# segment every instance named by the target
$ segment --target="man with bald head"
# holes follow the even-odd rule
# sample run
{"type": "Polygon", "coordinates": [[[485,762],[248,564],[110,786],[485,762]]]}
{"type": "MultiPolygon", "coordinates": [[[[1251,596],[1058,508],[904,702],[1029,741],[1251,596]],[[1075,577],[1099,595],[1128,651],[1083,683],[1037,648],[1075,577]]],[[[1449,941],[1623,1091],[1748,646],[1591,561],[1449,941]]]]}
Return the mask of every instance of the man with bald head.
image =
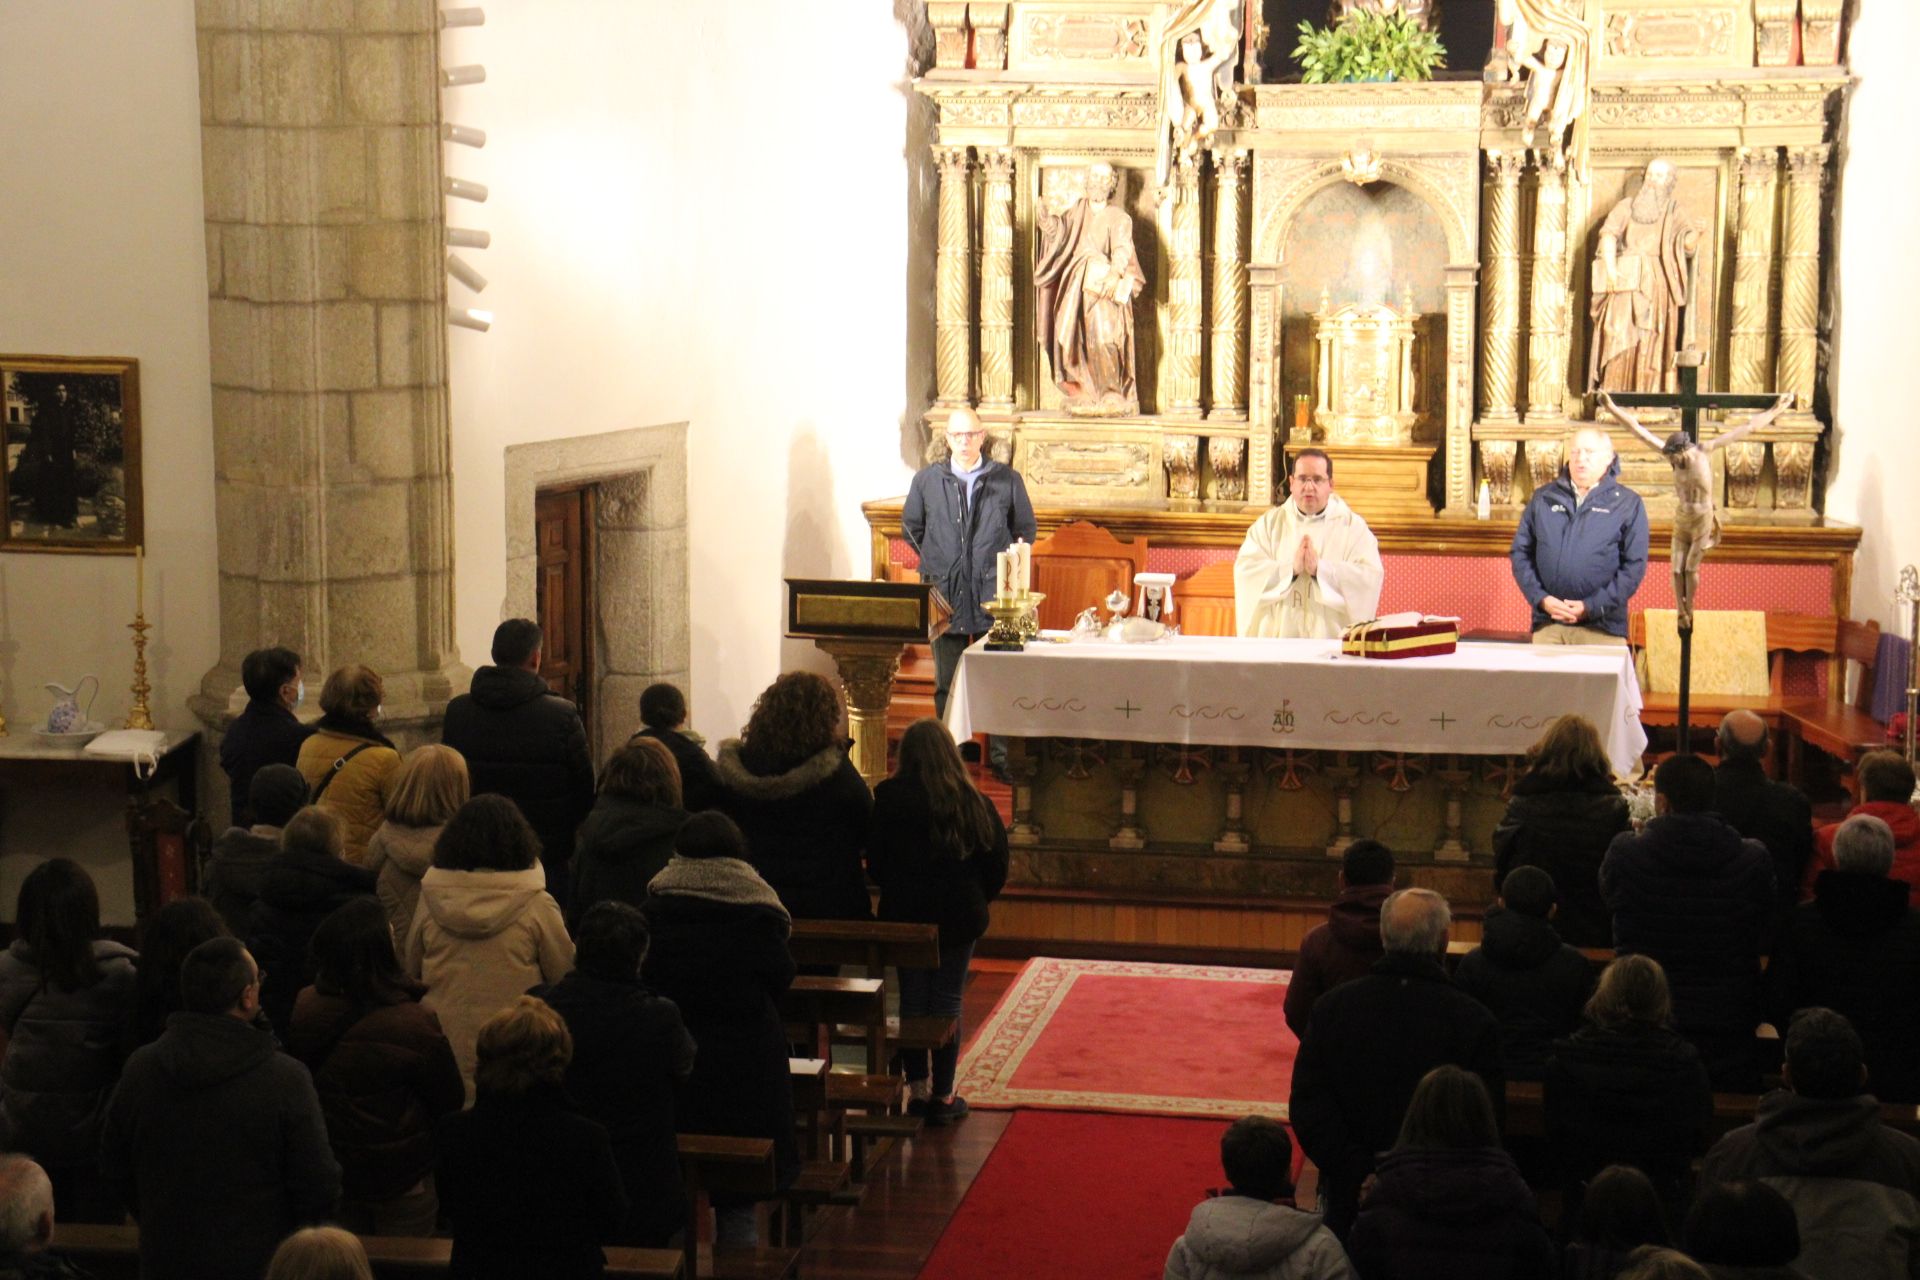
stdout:
{"type": "Polygon", "coordinates": [[[38,1163],[22,1155],[0,1155],[0,1280],[59,1280],[63,1277],[79,1278],[86,1274],[46,1251],[51,1243],[55,1222],[55,1201],[50,1178],[38,1163]]]}
{"type": "Polygon", "coordinates": [[[1514,578],[1532,608],[1532,641],[1542,644],[1626,644],[1629,601],[1643,578],[1647,562],[1648,522],[1640,496],[1618,481],[1619,464],[1608,435],[1596,426],[1579,428],[1567,442],[1564,463],[1555,479],[1535,490],[1519,522],[1509,553],[1514,578]]]}
{"type": "MultiPolygon", "coordinates": [[[[985,457],[986,430],[976,412],[960,407],[948,415],[942,448],[929,450],[938,458],[915,475],[901,513],[903,534],[918,555],[921,580],[939,589],[953,610],[948,631],[934,641],[936,716],[944,718],[948,691],[961,654],[992,627],[985,605],[996,593],[996,556],[1018,540],[1033,541],[1038,528],[1022,477],[1009,466],[985,457]]],[[[990,744],[996,773],[1004,774],[1005,746],[996,740],[990,744]]]]}
{"type": "Polygon", "coordinates": [[[1715,790],[1713,810],[1744,837],[1757,840],[1767,847],[1774,864],[1778,912],[1782,920],[1799,900],[1801,886],[1814,853],[1812,811],[1808,798],[1793,786],[1770,779],[1763,768],[1772,744],[1767,723],[1751,710],[1737,710],[1724,717],[1718,731],[1719,764],[1714,771],[1715,790]]]}
{"type": "Polygon", "coordinates": [[[1390,895],[1381,907],[1380,928],[1385,953],[1369,974],[1334,987],[1315,1002],[1293,1073],[1289,1115],[1305,1152],[1318,1168],[1327,1226],[1344,1239],[1356,1213],[1361,1186],[1374,1169],[1376,1155],[1392,1147],[1417,1083],[1433,1067],[1450,1063],[1478,1073],[1498,1106],[1503,1087],[1500,1035],[1493,1013],[1453,985],[1443,964],[1451,921],[1447,900],[1432,890],[1411,887],[1390,895]]]}

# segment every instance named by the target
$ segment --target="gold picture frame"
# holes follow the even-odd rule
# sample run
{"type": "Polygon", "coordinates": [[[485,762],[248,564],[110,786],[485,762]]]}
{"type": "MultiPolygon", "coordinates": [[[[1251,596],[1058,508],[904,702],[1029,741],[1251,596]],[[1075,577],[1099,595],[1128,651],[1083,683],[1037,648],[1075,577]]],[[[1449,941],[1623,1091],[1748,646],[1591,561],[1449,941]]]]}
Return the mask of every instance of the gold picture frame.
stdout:
{"type": "Polygon", "coordinates": [[[0,508],[6,523],[0,531],[0,551],[132,555],[144,539],[138,360],[126,357],[80,357],[0,354],[0,508]]]}

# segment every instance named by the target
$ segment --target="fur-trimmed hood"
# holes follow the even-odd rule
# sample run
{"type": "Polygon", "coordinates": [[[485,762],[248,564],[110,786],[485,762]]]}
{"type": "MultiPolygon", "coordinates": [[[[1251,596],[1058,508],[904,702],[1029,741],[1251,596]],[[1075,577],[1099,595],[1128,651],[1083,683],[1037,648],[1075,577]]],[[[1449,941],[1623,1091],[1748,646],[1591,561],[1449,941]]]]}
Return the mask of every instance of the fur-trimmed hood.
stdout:
{"type": "Polygon", "coordinates": [[[768,803],[798,796],[824,783],[834,776],[846,756],[844,748],[837,744],[824,749],[785,772],[763,776],[752,772],[742,758],[742,742],[738,739],[726,739],[720,744],[716,766],[722,783],[732,791],[753,802],[768,803]]]}

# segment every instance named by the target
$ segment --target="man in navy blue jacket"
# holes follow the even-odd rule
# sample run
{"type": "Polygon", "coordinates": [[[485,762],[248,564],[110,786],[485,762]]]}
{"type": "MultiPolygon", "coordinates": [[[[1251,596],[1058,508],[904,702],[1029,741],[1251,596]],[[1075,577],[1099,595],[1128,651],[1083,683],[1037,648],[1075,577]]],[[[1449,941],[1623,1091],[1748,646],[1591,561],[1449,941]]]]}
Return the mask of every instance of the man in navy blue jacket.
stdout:
{"type": "MultiPolygon", "coordinates": [[[[961,654],[993,625],[984,607],[996,592],[995,557],[1018,540],[1034,541],[1038,527],[1022,478],[1010,467],[982,456],[986,433],[979,417],[967,408],[951,413],[945,431],[950,457],[927,466],[915,475],[901,513],[903,534],[919,555],[921,580],[939,589],[953,609],[948,631],[934,642],[936,715],[944,718],[949,687],[961,654]]],[[[996,773],[1004,773],[1005,746],[989,741],[996,773]]]]}
{"type": "Polygon", "coordinates": [[[1534,643],[1625,645],[1628,626],[1628,603],[1645,575],[1649,527],[1641,497],[1618,481],[1618,460],[1604,430],[1586,426],[1572,436],[1559,476],[1534,492],[1517,527],[1510,553],[1513,576],[1531,606],[1534,643]]]}

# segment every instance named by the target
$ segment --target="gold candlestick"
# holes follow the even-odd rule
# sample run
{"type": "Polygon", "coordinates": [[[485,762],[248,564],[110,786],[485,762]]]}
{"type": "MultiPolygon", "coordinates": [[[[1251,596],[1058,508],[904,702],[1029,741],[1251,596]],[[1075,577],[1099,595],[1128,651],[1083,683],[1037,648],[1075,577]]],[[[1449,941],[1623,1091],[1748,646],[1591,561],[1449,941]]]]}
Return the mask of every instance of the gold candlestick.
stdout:
{"type": "Polygon", "coordinates": [[[134,697],[125,725],[129,729],[152,730],[155,726],[151,718],[148,697],[151,687],[148,681],[144,652],[146,645],[146,633],[152,626],[145,620],[143,611],[137,611],[135,621],[128,626],[134,633],[133,641],[135,656],[133,671],[134,679],[131,689],[134,697]]]}
{"type": "Polygon", "coordinates": [[[986,603],[985,609],[995,620],[984,647],[990,651],[1019,651],[1039,635],[1037,609],[1045,597],[1043,593],[1023,592],[1016,595],[1001,596],[986,603]]]}

